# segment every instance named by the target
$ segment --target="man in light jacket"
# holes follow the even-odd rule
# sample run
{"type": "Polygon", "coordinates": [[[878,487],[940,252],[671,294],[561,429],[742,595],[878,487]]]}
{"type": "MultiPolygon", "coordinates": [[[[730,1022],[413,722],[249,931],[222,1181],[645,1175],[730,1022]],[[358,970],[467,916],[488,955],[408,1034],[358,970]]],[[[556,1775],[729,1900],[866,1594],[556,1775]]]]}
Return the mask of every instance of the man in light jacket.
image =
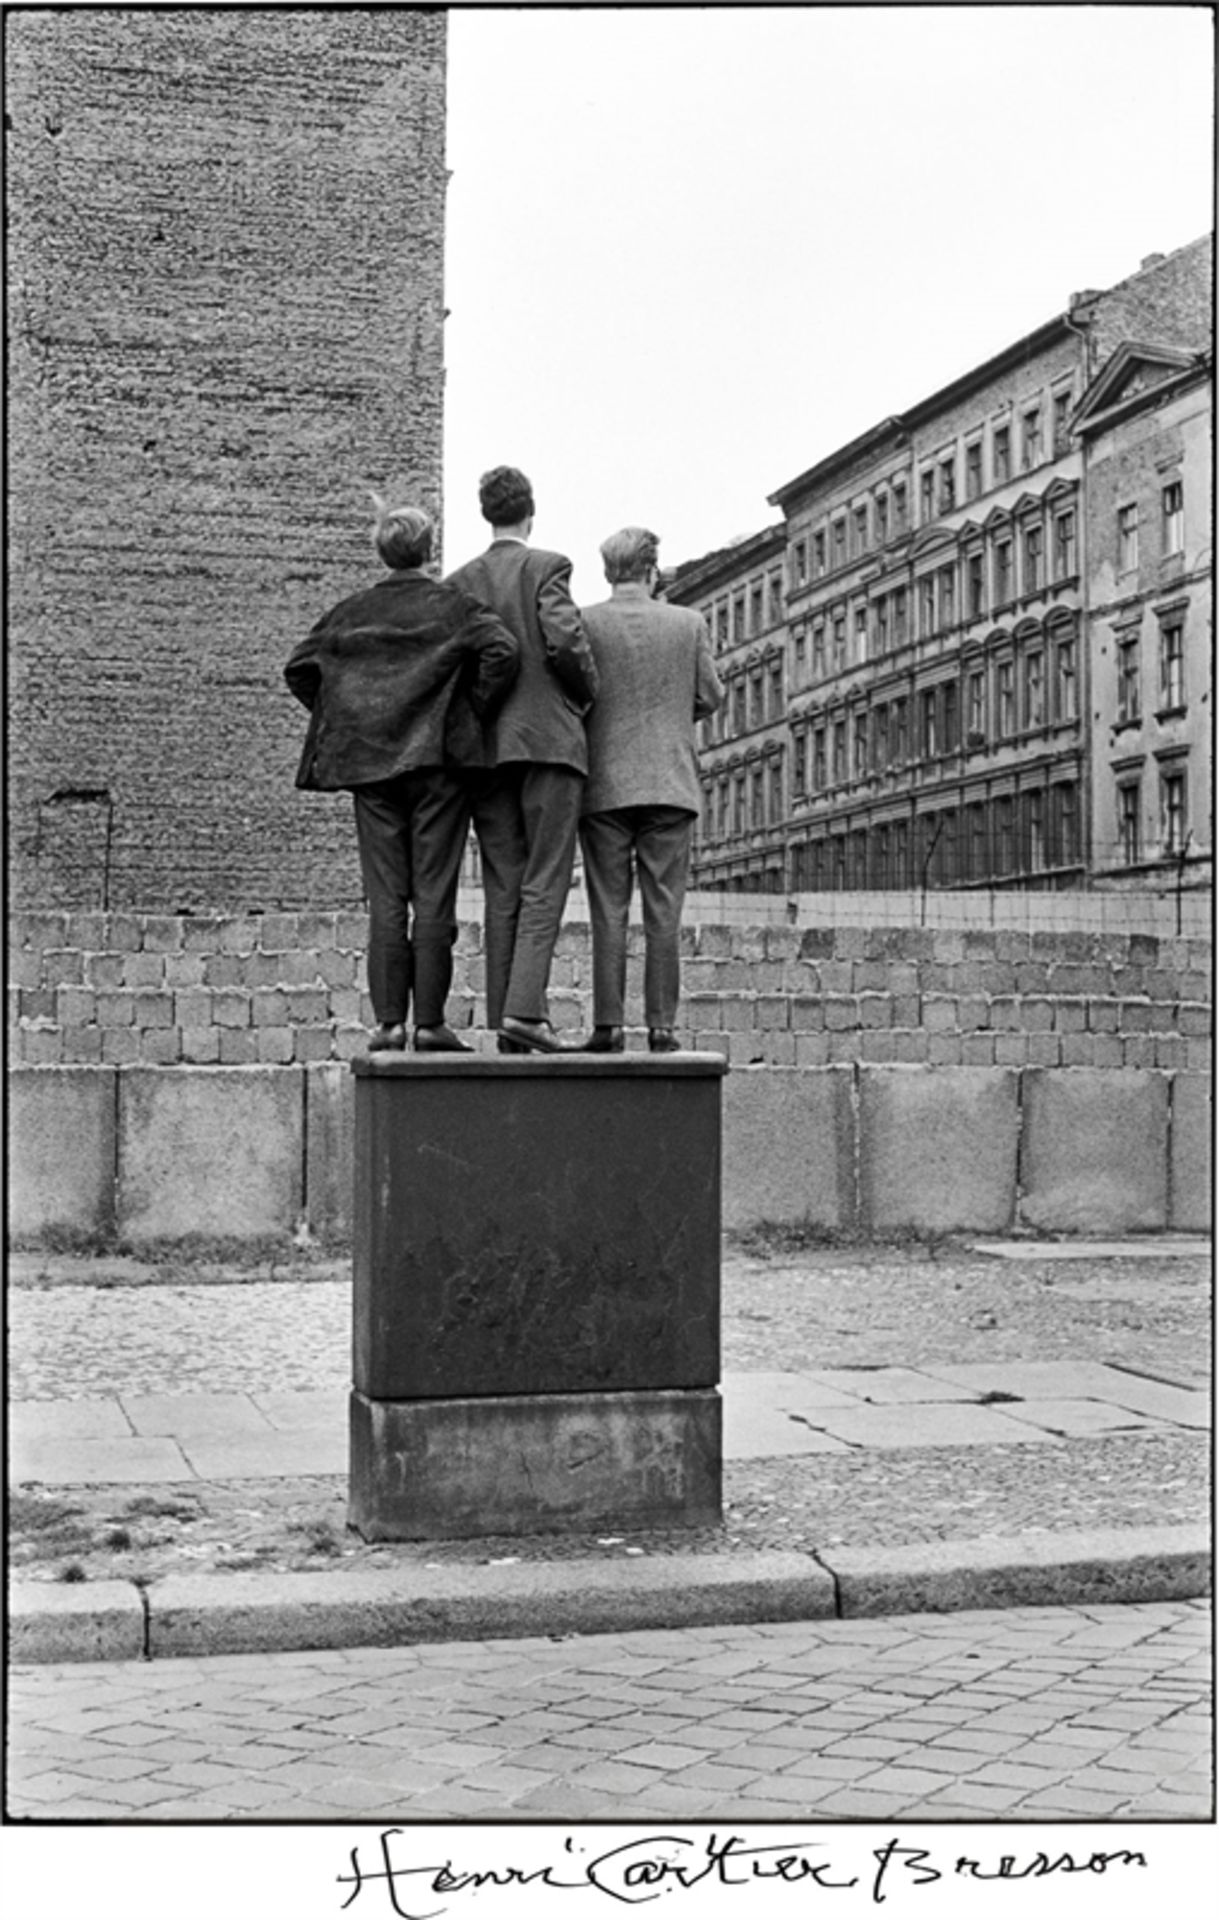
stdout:
{"type": "Polygon", "coordinates": [[[652,598],[658,577],[658,538],[646,529],[628,526],[600,546],[611,598],[582,611],[583,626],[598,670],[599,697],[587,720],[589,766],[579,826],[593,937],[594,1031],[584,1051],[622,1052],[628,922],[633,861],[639,876],[645,935],[644,998],[649,1047],[652,1052],[676,1052],[675,1024],[680,988],[680,918],[688,874],[693,829],[701,801],[695,746],[695,723],[714,712],[724,698],[704,620],[695,610],[662,604],[652,598]]]}

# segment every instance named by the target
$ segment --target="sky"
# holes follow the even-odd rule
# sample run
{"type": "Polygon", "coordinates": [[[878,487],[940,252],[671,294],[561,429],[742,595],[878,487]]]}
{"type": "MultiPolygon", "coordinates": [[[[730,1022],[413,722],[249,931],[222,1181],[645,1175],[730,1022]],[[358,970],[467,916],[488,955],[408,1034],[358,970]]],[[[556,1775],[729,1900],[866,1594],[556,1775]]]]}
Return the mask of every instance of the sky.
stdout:
{"type": "Polygon", "coordinates": [[[1213,226],[1212,11],[1204,6],[453,8],[449,16],[447,141],[445,567],[454,566],[487,543],[476,502],[478,474],[499,462],[522,466],[535,484],[535,542],[569,554],[578,601],[605,597],[598,544],[620,525],[644,524],[662,536],[661,565],[672,567],[777,521],[766,495],[891,413],[905,409],[1065,309],[1073,290],[1109,286],[1137,271],[1143,257],[1190,243],[1213,226]]]}

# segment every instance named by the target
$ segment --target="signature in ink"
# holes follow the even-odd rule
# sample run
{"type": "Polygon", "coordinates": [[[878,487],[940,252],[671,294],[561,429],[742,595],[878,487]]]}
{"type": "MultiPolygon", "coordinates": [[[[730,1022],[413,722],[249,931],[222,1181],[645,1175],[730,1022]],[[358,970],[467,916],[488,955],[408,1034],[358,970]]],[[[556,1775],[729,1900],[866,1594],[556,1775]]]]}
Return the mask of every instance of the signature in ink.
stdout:
{"type": "Polygon", "coordinates": [[[732,1888],[771,1882],[830,1892],[859,1890],[872,1904],[883,1905],[894,1891],[932,1886],[951,1874],[977,1882],[1036,1879],[1054,1875],[1102,1875],[1114,1867],[1147,1867],[1146,1855],[1128,1848],[1076,1857],[1068,1851],[1001,1854],[993,1863],[963,1855],[944,1867],[936,1866],[928,1849],[903,1845],[897,1837],[870,1849],[870,1864],[864,1873],[849,1873],[826,1858],[827,1842],[795,1840],[776,1846],[750,1846],[739,1835],[692,1837],[674,1834],[649,1835],[591,1855],[570,1836],[563,1843],[564,1861],[531,1868],[512,1866],[460,1869],[450,1861],[408,1865],[396,1857],[393,1842],[401,1838],[402,1828],[387,1828],[379,1836],[379,1865],[362,1865],[359,1846],[350,1850],[351,1871],[336,1876],[339,1885],[352,1887],[342,1911],[367,1890],[382,1887],[397,1920],[437,1920],[449,1911],[448,1904],[428,1904],[440,1897],[485,1889],[534,1887],[568,1891],[591,1890],[624,1905],[644,1904],[667,1893],[709,1884],[732,1888]]]}

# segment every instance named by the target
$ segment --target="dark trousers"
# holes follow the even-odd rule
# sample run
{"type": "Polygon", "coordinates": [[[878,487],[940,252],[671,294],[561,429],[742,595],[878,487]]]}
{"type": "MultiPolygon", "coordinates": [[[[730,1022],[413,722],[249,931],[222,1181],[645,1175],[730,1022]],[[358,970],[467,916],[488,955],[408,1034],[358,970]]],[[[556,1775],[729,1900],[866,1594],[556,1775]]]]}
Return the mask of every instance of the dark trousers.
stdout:
{"type": "Polygon", "coordinates": [[[516,762],[471,778],[472,817],[479,844],[483,878],[487,1024],[495,1029],[504,1015],[525,1019],[547,1018],[546,991],[552,957],[571,880],[584,775],[558,764],[516,762]]]}
{"type": "Polygon", "coordinates": [[[642,805],[583,815],[579,830],[590,910],[593,946],[594,1022],[599,1025],[622,1025],[624,1018],[628,925],[633,863],[639,879],[645,938],[644,993],[646,1023],[650,1029],[674,1027],[680,991],[680,919],[688,876],[694,816],[689,810],[657,805],[642,805]]]}
{"type": "Polygon", "coordinates": [[[452,950],[457,933],[456,898],[470,815],[470,796],[465,779],[437,768],[425,768],[353,790],[363,884],[369,908],[368,979],[376,1021],[387,1025],[405,1023],[413,993],[415,1027],[441,1025],[452,974],[452,950]]]}

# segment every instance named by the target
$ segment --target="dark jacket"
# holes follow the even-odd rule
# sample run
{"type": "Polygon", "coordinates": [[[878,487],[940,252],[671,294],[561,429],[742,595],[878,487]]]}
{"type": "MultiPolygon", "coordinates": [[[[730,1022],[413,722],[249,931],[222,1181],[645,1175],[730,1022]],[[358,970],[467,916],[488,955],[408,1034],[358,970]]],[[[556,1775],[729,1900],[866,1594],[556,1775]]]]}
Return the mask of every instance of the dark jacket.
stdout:
{"type": "Polygon", "coordinates": [[[487,732],[488,765],[522,761],[566,765],[581,773],[588,771],[583,719],[597,693],[597,672],[569,586],[571,562],[563,556],[513,540],[495,540],[487,550],[448,575],[449,582],[474,595],[509,627],[521,643],[520,675],[487,732]]]}
{"type": "Polygon", "coordinates": [[[517,675],[520,648],[513,634],[485,607],[454,586],[437,582],[420,570],[404,568],[340,603],[323,617],[292,654],[284,671],[289,690],[312,712],[296,783],[298,787],[327,790],[365,786],[421,767],[485,765],[481,731],[517,675]]]}

